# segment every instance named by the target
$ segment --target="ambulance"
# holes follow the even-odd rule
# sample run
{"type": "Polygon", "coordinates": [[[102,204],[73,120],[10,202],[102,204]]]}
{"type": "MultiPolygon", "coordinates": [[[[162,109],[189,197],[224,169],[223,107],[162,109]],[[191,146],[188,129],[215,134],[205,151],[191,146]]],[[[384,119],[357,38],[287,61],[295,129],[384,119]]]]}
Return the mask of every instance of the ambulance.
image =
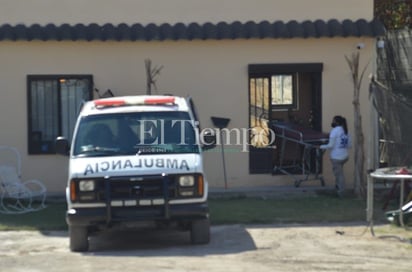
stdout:
{"type": "Polygon", "coordinates": [[[207,244],[210,240],[210,227],[208,203],[208,185],[204,172],[202,156],[204,150],[215,147],[216,137],[211,131],[201,131],[192,100],[188,98],[164,95],[150,96],[131,96],[102,98],[85,103],[78,117],[71,142],[67,138],[57,137],[55,146],[57,154],[69,155],[68,181],[66,189],[67,207],[66,220],[68,225],[71,251],[80,252],[89,250],[89,238],[92,233],[118,227],[177,227],[190,232],[191,244],[207,244]]]}

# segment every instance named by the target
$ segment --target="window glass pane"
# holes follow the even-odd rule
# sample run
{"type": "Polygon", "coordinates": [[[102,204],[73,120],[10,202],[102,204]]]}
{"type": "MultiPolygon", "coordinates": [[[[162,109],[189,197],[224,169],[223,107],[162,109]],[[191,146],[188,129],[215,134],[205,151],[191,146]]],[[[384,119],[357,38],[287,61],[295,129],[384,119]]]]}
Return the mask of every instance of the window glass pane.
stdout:
{"type": "Polygon", "coordinates": [[[54,140],[58,132],[58,120],[57,89],[57,85],[55,82],[48,80],[41,80],[37,81],[32,81],[30,85],[31,89],[31,131],[30,135],[33,144],[38,152],[48,152],[50,145],[54,140]]]}
{"type": "Polygon", "coordinates": [[[259,119],[263,118],[264,119],[268,119],[269,115],[269,78],[251,78],[250,81],[250,123],[251,127],[255,126],[259,119]]]}
{"type": "Polygon", "coordinates": [[[272,90],[271,88],[272,94],[272,105],[289,105],[293,104],[293,76],[291,75],[275,75],[271,77],[272,90]]]}
{"type": "Polygon", "coordinates": [[[61,92],[61,102],[62,132],[62,136],[64,136],[71,141],[73,132],[77,117],[83,103],[88,100],[89,94],[89,80],[85,79],[65,79],[61,78],[59,80],[61,92]]]}
{"type": "Polygon", "coordinates": [[[250,81],[250,128],[251,126],[250,144],[255,147],[266,147],[269,143],[268,125],[269,115],[269,78],[251,78],[250,81]]]}

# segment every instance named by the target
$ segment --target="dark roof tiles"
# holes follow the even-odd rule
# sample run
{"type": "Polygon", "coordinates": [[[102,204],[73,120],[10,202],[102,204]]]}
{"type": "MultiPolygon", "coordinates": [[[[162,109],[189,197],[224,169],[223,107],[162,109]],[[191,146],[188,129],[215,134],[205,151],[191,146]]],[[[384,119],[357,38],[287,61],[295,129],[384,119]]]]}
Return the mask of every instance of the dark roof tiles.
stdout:
{"type": "Polygon", "coordinates": [[[287,28],[287,25],[280,21],[278,21],[274,23],[274,32],[275,34],[274,38],[289,38],[289,32],[287,28]]]}
{"type": "Polygon", "coordinates": [[[316,20],[313,24],[316,31],[316,37],[318,37],[318,38],[322,36],[329,37],[331,36],[329,28],[327,22],[326,22],[322,20],[316,20]]]}
{"type": "Polygon", "coordinates": [[[274,38],[273,27],[273,25],[267,21],[263,21],[259,23],[258,28],[260,29],[260,33],[263,38],[274,38]]]}
{"type": "Polygon", "coordinates": [[[238,21],[236,21],[230,24],[230,29],[231,27],[232,33],[231,38],[234,39],[244,39],[245,37],[244,28],[242,23],[238,21]]]}
{"type": "MultiPolygon", "coordinates": [[[[189,32],[187,26],[182,23],[178,23],[172,27],[173,29],[173,33],[170,33],[173,35],[171,35],[173,40],[188,40],[189,38],[189,32]]],[[[159,39],[162,40],[166,40],[164,39],[159,39]]]]}
{"type": "Polygon", "coordinates": [[[130,27],[126,24],[122,23],[117,26],[118,34],[118,39],[121,40],[131,40],[131,34],[130,27]]]}
{"type": "Polygon", "coordinates": [[[189,40],[199,40],[203,39],[203,34],[202,27],[198,24],[196,23],[192,23],[188,26],[187,31],[189,34],[189,40]]]}
{"type": "Polygon", "coordinates": [[[59,36],[58,28],[53,24],[49,24],[44,27],[42,27],[43,29],[43,40],[58,40],[58,34],[59,36]]]}
{"type": "Polygon", "coordinates": [[[374,20],[369,22],[363,19],[355,21],[351,20],[345,20],[341,22],[335,19],[327,21],[322,20],[298,22],[293,20],[288,22],[278,21],[273,22],[263,21],[258,23],[251,21],[244,23],[236,21],[230,24],[226,22],[212,23],[208,22],[203,24],[193,23],[187,25],[182,23],[171,25],[166,23],[159,25],[152,23],[144,26],[138,23],[131,25],[123,23],[118,25],[114,25],[109,23],[102,25],[94,23],[86,25],[82,24],[71,25],[67,24],[58,25],[50,24],[43,26],[36,24],[28,26],[21,24],[15,25],[5,24],[0,26],[0,41],[10,40],[13,41],[19,41],[23,40],[28,41],[37,40],[46,41],[50,40],[65,41],[76,41],[80,40],[89,41],[133,41],[140,40],[144,41],[183,40],[213,40],[228,39],[299,38],[344,37],[358,37],[363,36],[374,37],[383,35],[385,31],[383,25],[379,22],[374,20]]]}
{"type": "MultiPolygon", "coordinates": [[[[344,35],[342,24],[338,21],[334,19],[327,22],[329,33],[330,36],[333,37],[347,37],[347,35],[344,35]]],[[[353,36],[357,36],[356,33],[353,33],[353,36]]]]}

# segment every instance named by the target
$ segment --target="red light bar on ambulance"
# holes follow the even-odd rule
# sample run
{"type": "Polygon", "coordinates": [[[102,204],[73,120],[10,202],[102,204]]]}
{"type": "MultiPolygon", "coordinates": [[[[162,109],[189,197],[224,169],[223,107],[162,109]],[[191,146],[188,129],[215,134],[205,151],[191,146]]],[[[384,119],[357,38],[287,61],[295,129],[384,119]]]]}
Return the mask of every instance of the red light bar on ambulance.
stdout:
{"type": "Polygon", "coordinates": [[[175,102],[175,97],[171,96],[155,96],[151,97],[133,97],[115,98],[111,98],[95,100],[94,103],[95,107],[99,108],[104,107],[112,107],[130,105],[155,105],[174,104],[175,102]]]}

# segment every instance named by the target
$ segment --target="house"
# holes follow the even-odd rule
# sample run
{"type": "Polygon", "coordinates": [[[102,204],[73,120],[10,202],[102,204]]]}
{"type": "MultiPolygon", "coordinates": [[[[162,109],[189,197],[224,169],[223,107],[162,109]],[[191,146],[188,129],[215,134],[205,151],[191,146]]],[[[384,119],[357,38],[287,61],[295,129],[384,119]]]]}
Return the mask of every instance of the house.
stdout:
{"type": "MultiPolygon", "coordinates": [[[[145,60],[150,59],[154,67],[163,67],[156,79],[156,94],[170,93],[194,97],[202,128],[214,128],[211,116],[229,118],[228,135],[225,141],[225,161],[228,187],[276,185],[290,185],[294,182],[286,175],[272,175],[274,155],[267,151],[261,152],[252,147],[242,145],[249,134],[236,134],[235,130],[244,131],[253,126],[259,126],[260,121],[293,120],[326,132],[334,115],[339,114],[347,117],[349,129],[353,129],[352,84],[349,68],[344,57],[361,48],[361,66],[368,64],[366,74],[374,73],[375,43],[377,37],[383,34],[383,27],[373,19],[373,0],[275,0],[246,1],[242,0],[172,0],[166,1],[134,0],[60,0],[19,1],[3,0],[0,9],[0,122],[1,126],[0,145],[15,146],[22,154],[22,173],[25,178],[35,178],[43,181],[51,193],[62,194],[66,185],[68,158],[53,154],[53,142],[56,136],[64,135],[70,138],[76,116],[82,101],[98,97],[97,89],[102,93],[110,89],[116,96],[146,94],[146,75],[145,60]],[[282,86],[270,91],[269,86],[282,86]]],[[[205,165],[210,186],[224,187],[223,166],[221,152],[217,150],[206,153],[205,165]]],[[[364,127],[368,126],[368,81],[363,80],[361,99],[364,127]]],[[[326,155],[323,160],[323,172],[327,186],[334,184],[326,155]]],[[[345,168],[349,184],[353,171],[353,160],[345,168]]],[[[307,182],[309,187],[317,182],[307,182]]]]}

